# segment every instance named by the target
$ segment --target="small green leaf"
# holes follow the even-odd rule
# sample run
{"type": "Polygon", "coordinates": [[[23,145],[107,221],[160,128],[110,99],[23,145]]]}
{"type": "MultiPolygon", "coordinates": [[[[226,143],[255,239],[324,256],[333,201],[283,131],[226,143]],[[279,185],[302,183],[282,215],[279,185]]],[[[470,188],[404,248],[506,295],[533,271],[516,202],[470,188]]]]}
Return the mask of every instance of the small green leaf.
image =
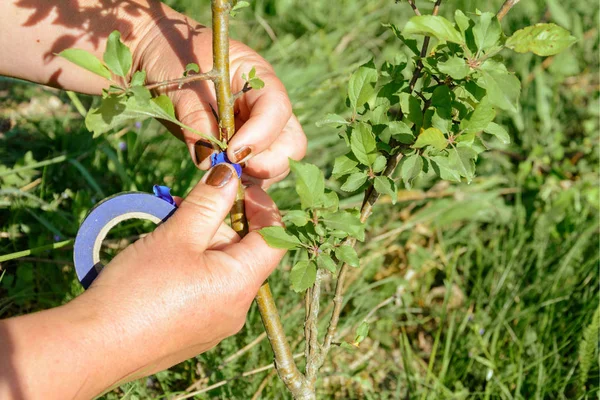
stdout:
{"type": "Polygon", "coordinates": [[[356,336],[354,341],[354,345],[357,346],[365,339],[368,337],[369,331],[369,324],[365,321],[363,321],[358,327],[356,332],[356,336]]]}
{"type": "Polygon", "coordinates": [[[107,67],[96,57],[92,54],[84,50],[78,49],[66,49],[57,55],[87,70],[107,79],[111,79],[111,74],[107,67]]]}
{"type": "Polygon", "coordinates": [[[106,64],[113,73],[124,78],[129,73],[133,61],[131,52],[128,47],[121,42],[121,35],[119,31],[113,31],[108,38],[105,53],[104,51],[103,59],[106,64]]]}
{"type": "Polygon", "coordinates": [[[462,120],[460,124],[460,130],[464,133],[476,133],[484,130],[489,124],[495,118],[496,112],[492,105],[488,102],[487,97],[484,97],[474,110],[469,116],[469,117],[462,120]]]}
{"type": "Polygon", "coordinates": [[[422,131],[414,145],[411,147],[416,148],[422,148],[428,145],[433,147],[438,150],[442,150],[446,148],[448,144],[448,142],[443,133],[437,128],[432,127],[422,131]]]}
{"type": "Polygon", "coordinates": [[[247,1],[240,0],[235,3],[231,9],[230,12],[231,17],[235,17],[240,10],[242,9],[250,6],[250,3],[247,1]]]}
{"type": "Polygon", "coordinates": [[[303,209],[315,208],[322,204],[324,192],[324,178],[323,173],[317,166],[310,164],[298,162],[290,159],[290,168],[296,175],[296,189],[301,201],[301,205],[303,209]]]}
{"type": "Polygon", "coordinates": [[[259,78],[256,77],[249,80],[248,83],[251,88],[257,90],[262,89],[265,85],[264,81],[259,78]]]}
{"type": "Polygon", "coordinates": [[[490,122],[484,130],[485,132],[494,136],[498,139],[503,143],[505,144],[509,144],[510,142],[510,137],[507,131],[501,126],[493,122],[490,122]]]}
{"type": "Polygon", "coordinates": [[[358,256],[354,248],[348,245],[341,245],[335,249],[335,254],[336,258],[341,261],[346,263],[350,266],[354,267],[358,267],[360,263],[358,256]]]}
{"type": "Polygon", "coordinates": [[[256,68],[254,67],[252,67],[248,75],[248,79],[250,80],[255,78],[256,76],[256,68]]]}
{"type": "Polygon", "coordinates": [[[374,172],[378,173],[384,170],[387,164],[387,160],[385,156],[381,155],[379,155],[375,160],[372,167],[374,172]]]}
{"type": "Polygon", "coordinates": [[[366,181],[368,177],[366,173],[361,171],[353,174],[349,175],[345,183],[341,187],[342,190],[348,192],[354,192],[363,185],[366,181]]]}
{"type": "Polygon", "coordinates": [[[347,234],[360,240],[364,240],[364,231],[365,227],[358,216],[352,214],[346,211],[337,211],[339,212],[324,214],[320,219],[329,230],[339,230],[344,232],[347,234]]]}
{"type": "Polygon", "coordinates": [[[401,143],[406,144],[412,144],[414,141],[414,135],[412,131],[409,126],[405,123],[401,121],[390,121],[384,130],[381,134],[382,137],[387,136],[392,137],[397,140],[401,143]]]}
{"type": "Polygon", "coordinates": [[[291,210],[286,213],[283,217],[283,221],[286,223],[290,223],[296,226],[300,227],[305,226],[310,219],[308,215],[305,211],[301,210],[291,210]]]}
{"type": "Polygon", "coordinates": [[[275,226],[262,228],[258,231],[270,247],[290,250],[301,247],[302,244],[298,238],[287,233],[283,227],[275,226]]]}
{"type": "Polygon", "coordinates": [[[521,88],[519,79],[513,74],[507,71],[504,65],[493,60],[487,60],[481,67],[481,77],[477,80],[477,84],[485,89],[489,100],[492,105],[504,110],[516,112],[521,88]]]}
{"type": "Polygon", "coordinates": [[[340,177],[347,174],[351,173],[355,171],[358,164],[358,162],[350,158],[346,155],[336,157],[332,173],[333,177],[340,177]]]}
{"type": "Polygon", "coordinates": [[[486,12],[480,15],[473,29],[473,34],[475,42],[479,51],[485,51],[496,46],[500,38],[502,31],[500,24],[494,13],[486,12]]]}
{"type": "Polygon", "coordinates": [[[314,262],[310,261],[299,261],[292,269],[290,274],[290,278],[292,285],[292,289],[297,292],[301,292],[307,289],[313,285],[315,281],[316,277],[316,266],[314,262]]]}
{"type": "Polygon", "coordinates": [[[134,73],[130,83],[131,86],[140,86],[144,85],[146,78],[146,72],[142,70],[143,71],[137,71],[134,73]]]}
{"type": "Polygon", "coordinates": [[[377,81],[377,72],[372,61],[360,67],[351,77],[348,86],[348,96],[352,107],[355,112],[358,107],[363,106],[375,92],[374,88],[377,81]]]}
{"type": "Polygon", "coordinates": [[[393,204],[395,204],[397,200],[398,195],[396,190],[394,181],[389,178],[385,176],[377,176],[374,180],[374,187],[377,192],[381,194],[386,194],[390,196],[393,204]]]}
{"type": "Polygon", "coordinates": [[[199,73],[200,71],[198,64],[194,63],[188,63],[185,68],[183,75],[184,77],[188,76],[190,72],[192,72],[199,73]]]}
{"type": "Polygon", "coordinates": [[[174,106],[171,100],[168,96],[163,94],[157,97],[151,100],[167,115],[165,116],[157,116],[157,118],[161,118],[165,119],[170,120],[176,119],[175,115],[174,106]]]}
{"type": "Polygon", "coordinates": [[[335,274],[337,268],[336,264],[333,260],[328,254],[322,253],[318,255],[317,260],[317,266],[322,269],[325,269],[329,271],[333,274],[335,274]]]}
{"type": "Polygon", "coordinates": [[[352,152],[359,162],[370,167],[378,155],[376,147],[376,141],[370,125],[363,123],[358,123],[352,133],[350,140],[350,145],[352,152]]]}
{"type": "Polygon", "coordinates": [[[133,86],[129,89],[128,90],[128,94],[133,96],[136,99],[134,100],[140,104],[143,104],[148,103],[152,96],[151,92],[145,87],[143,86],[133,86]]]}
{"type": "Polygon", "coordinates": [[[412,185],[412,181],[420,174],[423,169],[423,162],[422,157],[417,154],[412,154],[414,155],[405,156],[402,161],[401,170],[401,177],[405,185],[409,190],[412,185]]]}
{"type": "Polygon", "coordinates": [[[548,56],[557,54],[577,41],[576,37],[571,36],[567,30],[553,23],[542,23],[524,28],[517,31],[510,37],[506,41],[505,46],[519,53],[524,53],[529,51],[541,56],[548,56]]]}
{"type": "Polygon", "coordinates": [[[328,113],[325,117],[325,118],[317,122],[316,121],[316,126],[319,127],[327,126],[334,127],[338,127],[342,125],[348,125],[349,123],[346,119],[339,115],[335,114],[328,113]]]}
{"type": "Polygon", "coordinates": [[[337,211],[339,207],[339,199],[338,194],[332,191],[327,191],[329,192],[326,192],[323,198],[323,204],[321,208],[321,210],[333,212],[337,211]]]}
{"type": "Polygon", "coordinates": [[[464,79],[470,72],[470,67],[466,64],[466,60],[462,57],[452,56],[446,61],[438,63],[438,69],[443,73],[448,75],[454,79],[459,80],[464,79]]]}
{"type": "Polygon", "coordinates": [[[425,16],[417,16],[413,17],[407,22],[403,31],[403,34],[419,34],[433,36],[440,40],[454,43],[463,44],[464,42],[462,35],[454,27],[452,23],[443,17],[439,16],[427,15],[425,16]]]}

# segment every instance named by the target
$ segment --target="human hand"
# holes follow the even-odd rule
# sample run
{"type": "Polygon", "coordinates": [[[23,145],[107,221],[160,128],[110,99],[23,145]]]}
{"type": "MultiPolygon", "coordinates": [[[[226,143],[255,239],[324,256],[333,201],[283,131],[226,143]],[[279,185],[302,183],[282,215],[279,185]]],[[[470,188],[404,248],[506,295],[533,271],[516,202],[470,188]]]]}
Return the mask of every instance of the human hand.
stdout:
{"type": "MultiPolygon", "coordinates": [[[[242,90],[245,82],[241,76],[255,67],[257,74],[265,83],[264,89],[248,91],[237,100],[234,107],[237,132],[229,144],[228,158],[234,162],[245,162],[244,179],[264,187],[285,177],[289,171],[288,157],[299,161],[306,152],[306,138],[297,119],[292,113],[291,104],[283,85],[276,75],[271,65],[253,50],[241,43],[231,40],[230,45],[231,87],[233,94],[242,90]]],[[[150,21],[134,50],[134,68],[146,70],[148,83],[159,82],[179,78],[187,63],[194,62],[199,65],[201,72],[208,72],[212,67],[212,31],[172,10],[168,17],[150,21]]],[[[201,132],[219,137],[218,124],[210,105],[216,110],[216,97],[212,81],[195,81],[178,89],[176,85],[159,90],[170,96],[174,104],[177,117],[185,124],[201,132]]],[[[174,134],[185,142],[195,163],[203,170],[210,167],[209,155],[214,151],[206,141],[199,140],[197,135],[173,125],[167,125],[174,134]]]]}
{"type": "Polygon", "coordinates": [[[263,190],[255,186],[246,190],[246,211],[251,232],[242,239],[223,221],[234,201],[238,185],[236,174],[230,166],[220,163],[210,171],[182,202],[172,217],[150,234],[126,248],[109,263],[87,291],[67,305],[86,310],[92,310],[101,323],[95,334],[104,336],[102,352],[120,359],[109,368],[110,384],[96,390],[102,390],[117,382],[151,374],[208,350],[225,338],[238,332],[244,325],[246,314],[260,286],[277,266],[285,251],[269,247],[255,230],[268,226],[281,224],[280,215],[275,205],[263,190]]]}

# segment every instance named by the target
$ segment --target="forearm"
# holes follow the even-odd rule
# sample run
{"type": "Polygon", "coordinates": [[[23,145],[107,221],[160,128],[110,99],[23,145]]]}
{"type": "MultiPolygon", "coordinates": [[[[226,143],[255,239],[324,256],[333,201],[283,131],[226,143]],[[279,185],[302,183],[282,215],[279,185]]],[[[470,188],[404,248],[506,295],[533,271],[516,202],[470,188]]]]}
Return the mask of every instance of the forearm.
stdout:
{"type": "Polygon", "coordinates": [[[54,54],[68,48],[78,48],[91,52],[101,60],[108,35],[115,30],[120,31],[124,42],[133,50],[134,56],[139,53],[136,48],[145,35],[155,26],[155,21],[179,15],[158,0],[130,0],[114,2],[115,6],[107,6],[98,0],[60,1],[38,0],[34,2],[29,1],[27,6],[19,6],[17,2],[12,1],[0,1],[0,24],[2,31],[0,38],[0,74],[71,90],[92,94],[98,94],[110,84],[107,80],[74,65],[54,54]]]}

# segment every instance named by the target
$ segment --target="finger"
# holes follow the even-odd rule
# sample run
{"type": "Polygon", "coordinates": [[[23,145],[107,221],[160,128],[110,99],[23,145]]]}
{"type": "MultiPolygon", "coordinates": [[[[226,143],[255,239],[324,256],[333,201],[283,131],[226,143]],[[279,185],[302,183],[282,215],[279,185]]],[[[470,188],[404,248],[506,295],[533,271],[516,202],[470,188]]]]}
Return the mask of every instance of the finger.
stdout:
{"type": "Polygon", "coordinates": [[[289,168],[289,158],[296,160],[302,159],[306,153],[307,145],[307,140],[300,124],[296,117],[292,116],[288,122],[283,132],[275,142],[268,148],[247,162],[244,172],[247,174],[260,179],[271,179],[283,175],[289,168]]]}
{"type": "Polygon", "coordinates": [[[249,117],[232,139],[228,148],[228,158],[235,162],[243,162],[260,153],[269,147],[281,133],[293,113],[290,101],[283,85],[272,72],[260,77],[265,81],[265,88],[260,90],[253,90],[245,94],[241,100],[250,112],[249,117]]]}
{"type": "Polygon", "coordinates": [[[282,226],[281,216],[277,207],[268,195],[261,189],[257,187],[249,187],[246,191],[246,215],[249,223],[250,233],[240,240],[240,242],[226,247],[222,250],[236,260],[237,260],[243,273],[251,273],[258,287],[270,274],[277,266],[285,253],[285,250],[272,248],[266,243],[260,234],[256,231],[264,227],[271,226],[282,226]]]}
{"type": "Polygon", "coordinates": [[[230,226],[223,222],[219,228],[210,242],[207,248],[211,250],[220,250],[229,245],[240,242],[240,237],[230,226]]]}
{"type": "Polygon", "coordinates": [[[219,164],[210,170],[182,202],[178,209],[169,220],[165,221],[163,232],[175,232],[174,238],[177,242],[190,245],[196,251],[204,251],[210,244],[234,202],[239,182],[235,171],[229,164],[219,164]]]}

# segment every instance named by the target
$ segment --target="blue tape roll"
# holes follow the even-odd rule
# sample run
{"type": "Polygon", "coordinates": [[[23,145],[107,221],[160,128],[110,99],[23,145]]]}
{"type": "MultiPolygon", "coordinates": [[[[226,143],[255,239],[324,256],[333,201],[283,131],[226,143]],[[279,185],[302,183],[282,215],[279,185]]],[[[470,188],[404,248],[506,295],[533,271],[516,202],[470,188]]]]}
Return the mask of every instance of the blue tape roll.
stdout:
{"type": "Polygon", "coordinates": [[[122,193],[108,198],[97,204],[87,215],[79,229],[74,244],[74,262],[77,275],[84,288],[88,288],[104,266],[100,261],[99,253],[102,242],[111,228],[124,220],[133,219],[146,219],[158,224],[167,220],[177,208],[174,203],[164,196],[170,197],[163,187],[154,187],[155,192],[161,193],[161,198],[147,193],[131,192],[122,193]]]}

